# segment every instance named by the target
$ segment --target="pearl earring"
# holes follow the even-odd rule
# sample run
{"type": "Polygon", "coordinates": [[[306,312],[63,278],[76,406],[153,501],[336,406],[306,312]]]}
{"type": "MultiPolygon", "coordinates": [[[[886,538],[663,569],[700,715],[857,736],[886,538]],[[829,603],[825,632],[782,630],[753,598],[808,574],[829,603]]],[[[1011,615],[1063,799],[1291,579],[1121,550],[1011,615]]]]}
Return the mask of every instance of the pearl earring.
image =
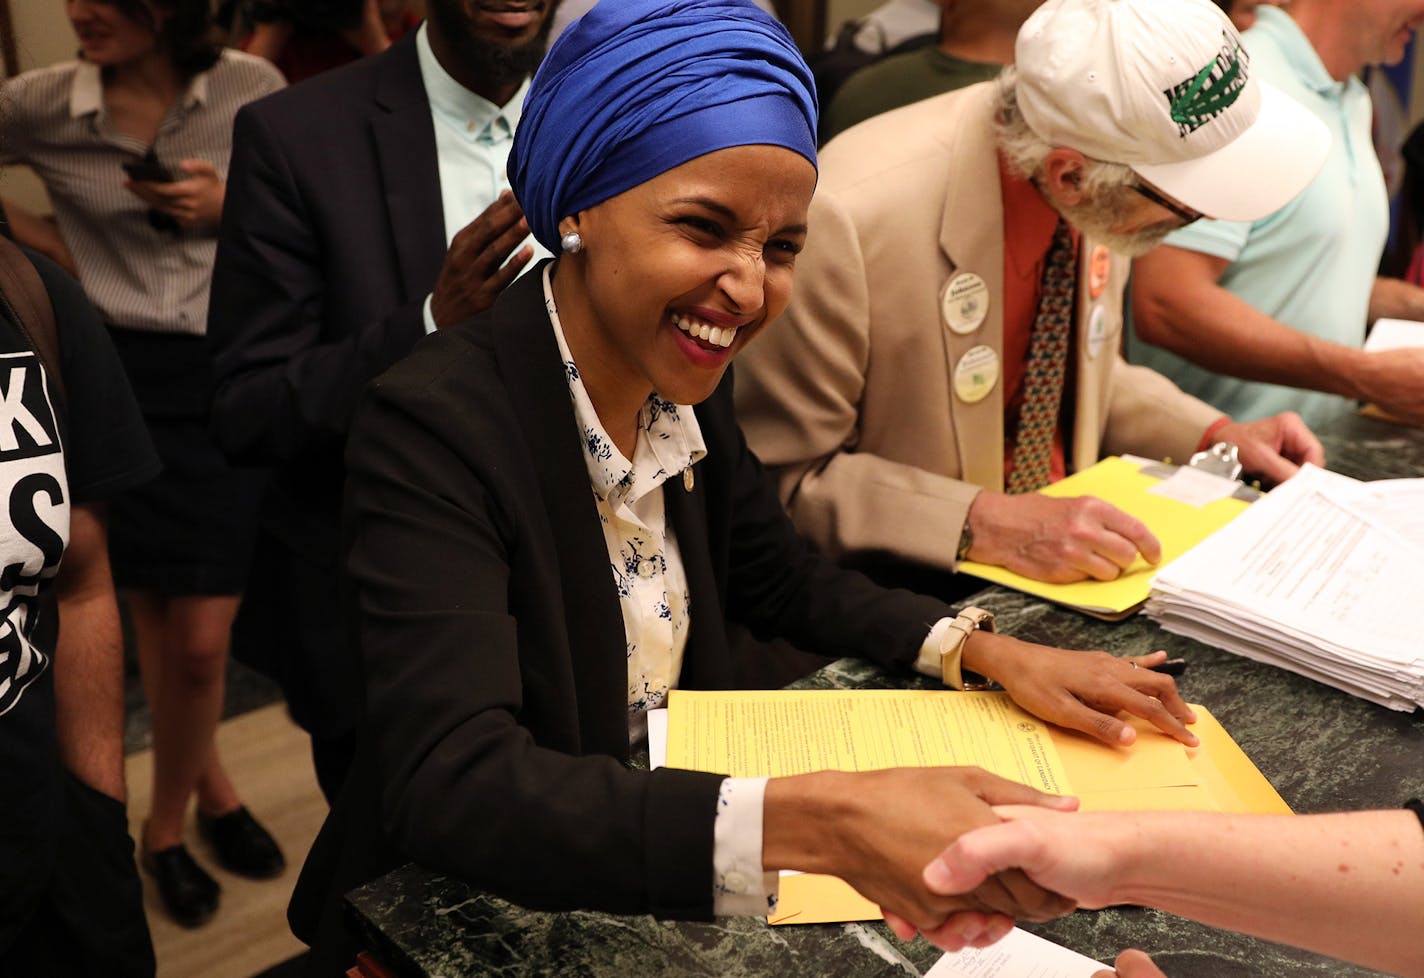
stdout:
{"type": "Polygon", "coordinates": [[[576,231],[570,231],[562,236],[561,241],[561,248],[564,253],[571,254],[575,254],[583,250],[583,241],[580,234],[576,231]]]}

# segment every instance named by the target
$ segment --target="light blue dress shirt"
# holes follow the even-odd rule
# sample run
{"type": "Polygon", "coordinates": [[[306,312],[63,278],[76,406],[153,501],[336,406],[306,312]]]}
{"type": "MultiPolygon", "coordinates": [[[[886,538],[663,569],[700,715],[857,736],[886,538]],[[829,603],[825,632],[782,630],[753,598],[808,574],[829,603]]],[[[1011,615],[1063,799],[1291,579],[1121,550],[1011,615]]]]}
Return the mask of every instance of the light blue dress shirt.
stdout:
{"type": "MultiPolygon", "coordinates": [[[[455,234],[477,217],[510,186],[506,171],[507,160],[529,86],[528,78],[506,105],[500,107],[460,85],[439,63],[428,40],[426,24],[419,27],[416,40],[419,67],[430,106],[434,125],[446,245],[447,249],[455,234]]],[[[535,254],[526,270],[550,254],[530,236],[524,243],[533,246],[535,254]]],[[[423,310],[427,334],[436,328],[430,309],[432,297],[427,296],[423,310]]]]}

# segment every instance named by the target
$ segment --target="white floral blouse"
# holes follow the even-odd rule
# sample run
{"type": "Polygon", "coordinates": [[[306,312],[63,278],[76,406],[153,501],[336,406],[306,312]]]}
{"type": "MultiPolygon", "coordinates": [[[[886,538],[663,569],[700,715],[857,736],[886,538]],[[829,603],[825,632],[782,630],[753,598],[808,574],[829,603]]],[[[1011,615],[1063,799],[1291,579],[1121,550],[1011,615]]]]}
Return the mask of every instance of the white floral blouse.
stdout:
{"type": "MultiPolygon", "coordinates": [[[[571,400],[584,447],[584,456],[610,559],[611,572],[618,591],[626,639],[630,744],[646,737],[646,712],[663,706],[680,673],[691,613],[691,598],[675,535],[665,516],[662,485],[676,475],[687,485],[692,467],[708,453],[693,410],[651,394],[640,411],[634,457],[631,463],[615,446],[599,419],[565,340],[546,265],[543,274],[545,302],[566,373],[571,400]]],[[[766,914],[775,910],[777,889],[775,874],[764,874],[761,861],[764,778],[726,778],[721,784],[714,823],[714,911],[719,914],[766,914]]]]}

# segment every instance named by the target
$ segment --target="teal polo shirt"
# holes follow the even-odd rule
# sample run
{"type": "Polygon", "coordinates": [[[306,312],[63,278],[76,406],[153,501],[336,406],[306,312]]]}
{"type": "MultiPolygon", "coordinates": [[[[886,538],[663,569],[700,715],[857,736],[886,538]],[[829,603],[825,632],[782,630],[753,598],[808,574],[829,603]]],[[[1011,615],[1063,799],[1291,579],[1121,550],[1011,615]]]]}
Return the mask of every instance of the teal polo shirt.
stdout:
{"type": "MultiPolygon", "coordinates": [[[[1225,288],[1279,322],[1318,337],[1357,349],[1363,343],[1371,294],[1388,231],[1388,201],[1383,175],[1371,140],[1371,102],[1365,86],[1354,76],[1342,84],[1331,78],[1307,37],[1285,11],[1265,4],[1258,9],[1256,26],[1243,35],[1254,71],[1316,114],[1331,131],[1332,147],[1322,170],[1306,189],[1278,212],[1255,222],[1202,221],[1169,235],[1164,243],[1229,260],[1220,282],[1225,288]]],[[[1334,395],[1217,375],[1133,336],[1128,358],[1168,376],[1184,389],[1238,420],[1252,420],[1287,410],[1297,411],[1312,428],[1354,407],[1351,401],[1334,395]]]]}

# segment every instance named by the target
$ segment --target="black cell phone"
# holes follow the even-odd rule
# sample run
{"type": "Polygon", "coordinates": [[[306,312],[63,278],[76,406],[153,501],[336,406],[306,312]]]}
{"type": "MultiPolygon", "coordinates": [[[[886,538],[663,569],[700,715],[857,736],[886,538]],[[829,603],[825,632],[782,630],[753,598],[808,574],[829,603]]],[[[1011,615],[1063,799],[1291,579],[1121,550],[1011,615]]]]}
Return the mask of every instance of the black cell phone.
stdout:
{"type": "Polygon", "coordinates": [[[155,158],[148,157],[124,160],[121,165],[131,180],[142,182],[167,183],[176,181],[177,176],[155,158]]]}

